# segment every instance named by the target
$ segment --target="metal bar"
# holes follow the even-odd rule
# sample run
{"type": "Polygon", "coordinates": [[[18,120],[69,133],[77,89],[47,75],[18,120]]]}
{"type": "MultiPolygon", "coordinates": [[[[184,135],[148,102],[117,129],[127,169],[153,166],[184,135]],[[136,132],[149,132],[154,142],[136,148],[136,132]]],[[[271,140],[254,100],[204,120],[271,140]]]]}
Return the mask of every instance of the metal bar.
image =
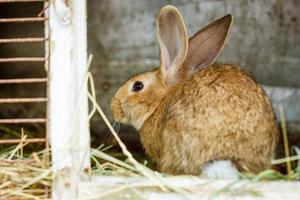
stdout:
{"type": "MultiPolygon", "coordinates": [[[[26,164],[35,163],[37,162],[33,159],[26,159],[22,160],[18,159],[13,160],[5,159],[0,159],[0,163],[5,164],[26,164]]],[[[0,139],[0,143],[1,145],[1,140],[0,139]]],[[[2,144],[6,144],[7,143],[2,143],[2,144]]]]}
{"type": "MultiPolygon", "coordinates": [[[[47,58],[45,62],[44,63],[44,68],[46,69],[47,75],[47,80],[50,80],[49,66],[50,55],[49,57],[50,48],[50,44],[49,46],[50,41],[49,39],[47,41],[46,39],[44,44],[45,52],[45,58],[47,58]]],[[[46,138],[45,145],[46,152],[50,152],[49,133],[49,121],[48,114],[49,100],[46,105],[46,110],[45,137],[46,138]]],[[[49,13],[50,2],[44,2],[44,9],[40,12],[38,16],[42,16],[43,14],[47,17],[49,13]]],[[[49,33],[49,20],[45,20],[44,23],[44,36],[45,38],[50,38],[49,33]]],[[[46,167],[49,167],[51,161],[50,154],[46,154],[48,155],[44,157],[44,163],[46,163],[46,167]]],[[[51,190],[46,184],[45,189],[45,197],[50,199],[51,197],[51,190]]],[[[46,85],[47,87],[46,91],[47,95],[47,99],[49,99],[49,81],[47,81],[46,85]]]]}
{"type": "Polygon", "coordinates": [[[47,40],[46,38],[9,38],[7,39],[0,39],[0,44],[3,43],[19,43],[34,42],[43,42],[47,40]]]}
{"type": "Polygon", "coordinates": [[[46,121],[46,119],[44,118],[24,118],[22,119],[0,119],[0,124],[18,124],[33,123],[45,123],[46,121]]]}
{"type": "Polygon", "coordinates": [[[21,79],[0,79],[0,84],[15,84],[30,83],[46,83],[48,79],[49,78],[25,78],[21,79]]]}
{"type": "Polygon", "coordinates": [[[46,2],[49,0],[0,0],[0,3],[8,3],[23,2],[46,2]]]}
{"type": "Polygon", "coordinates": [[[0,23],[9,23],[24,22],[42,22],[48,19],[44,17],[26,17],[24,18],[2,18],[0,19],[0,23]]]}
{"type": "Polygon", "coordinates": [[[16,62],[43,62],[47,59],[43,57],[17,57],[15,58],[0,58],[0,63],[16,62]]]}
{"type": "Polygon", "coordinates": [[[46,139],[44,138],[30,138],[28,139],[2,139],[0,140],[0,144],[17,144],[21,142],[25,143],[29,142],[27,143],[41,143],[46,141],[46,139]]]}
{"type": "Polygon", "coordinates": [[[4,99],[0,99],[0,104],[16,103],[34,103],[47,102],[47,98],[2,98],[4,99]]]}

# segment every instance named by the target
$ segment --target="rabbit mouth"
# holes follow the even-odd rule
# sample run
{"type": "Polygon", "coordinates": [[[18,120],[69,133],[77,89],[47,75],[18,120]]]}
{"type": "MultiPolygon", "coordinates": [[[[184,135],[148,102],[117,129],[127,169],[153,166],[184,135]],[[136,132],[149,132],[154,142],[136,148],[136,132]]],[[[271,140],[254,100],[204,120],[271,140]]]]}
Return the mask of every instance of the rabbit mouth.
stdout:
{"type": "Polygon", "coordinates": [[[120,102],[117,98],[113,97],[113,99],[111,101],[111,108],[113,117],[116,121],[120,122],[124,122],[125,120],[125,112],[123,110],[120,102]]]}

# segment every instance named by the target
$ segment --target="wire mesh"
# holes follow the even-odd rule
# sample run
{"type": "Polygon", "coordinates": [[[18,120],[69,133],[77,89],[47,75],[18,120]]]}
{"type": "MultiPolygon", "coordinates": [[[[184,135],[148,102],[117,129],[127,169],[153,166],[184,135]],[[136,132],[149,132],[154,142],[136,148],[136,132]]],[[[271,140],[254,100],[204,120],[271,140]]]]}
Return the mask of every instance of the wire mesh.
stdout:
{"type": "MultiPolygon", "coordinates": [[[[9,30],[5,30],[13,36],[7,35],[4,37],[0,34],[0,45],[6,45],[10,44],[19,45],[14,48],[19,49],[30,48],[30,44],[35,43],[42,43],[44,47],[43,57],[37,56],[25,56],[17,57],[13,56],[7,57],[0,57],[0,64],[17,64],[26,67],[32,63],[37,63],[44,69],[48,69],[48,57],[45,51],[48,39],[45,37],[46,33],[41,37],[30,36],[24,37],[24,32],[17,32],[12,28],[9,30]]],[[[0,144],[15,144],[20,142],[37,143],[45,143],[47,149],[49,147],[47,137],[47,118],[46,113],[44,116],[32,118],[31,117],[25,118],[21,116],[18,116],[18,113],[14,113],[15,115],[10,118],[6,118],[0,119],[0,125],[15,125],[17,124],[22,126],[28,124],[35,126],[38,124],[45,124],[43,132],[37,137],[23,139],[19,138],[0,138],[0,144]]],[[[47,26],[48,21],[47,17],[41,16],[41,11],[45,12],[44,8],[47,8],[47,0],[0,0],[0,6],[3,5],[18,6],[19,3],[34,4],[38,3],[41,4],[41,10],[33,16],[20,17],[0,16],[0,24],[19,24],[30,23],[31,25],[34,23],[41,23],[47,26]]],[[[16,77],[8,78],[0,78],[0,85],[4,85],[9,88],[18,85],[18,87],[23,87],[27,85],[43,84],[47,86],[48,76],[48,72],[46,72],[46,77],[32,77],[20,78],[16,77]]],[[[47,101],[48,103],[47,91],[45,91],[46,96],[29,97],[12,97],[6,98],[0,97],[0,104],[6,106],[4,105],[37,104],[43,104],[45,110],[47,110],[47,101]]],[[[31,90],[32,95],[37,91],[31,90]]],[[[44,27],[40,31],[44,32],[44,27]]],[[[1,65],[0,67],[0,74],[1,72],[1,65]]]]}

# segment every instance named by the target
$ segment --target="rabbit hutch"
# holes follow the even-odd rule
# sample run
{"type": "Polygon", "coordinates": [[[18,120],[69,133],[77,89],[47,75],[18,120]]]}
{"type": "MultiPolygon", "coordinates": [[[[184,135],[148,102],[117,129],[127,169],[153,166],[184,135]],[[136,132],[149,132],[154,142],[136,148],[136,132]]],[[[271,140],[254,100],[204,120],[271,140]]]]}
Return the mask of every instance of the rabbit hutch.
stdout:
{"type": "Polygon", "coordinates": [[[300,79],[299,59],[300,47],[300,4],[297,0],[287,2],[266,0],[262,1],[219,1],[197,0],[188,1],[178,0],[171,1],[95,0],[0,0],[0,177],[0,199],[186,199],[296,199],[300,198],[300,79]],[[109,104],[114,92],[132,75],[159,66],[158,49],[155,38],[155,19],[160,8],[167,4],[173,4],[181,11],[186,21],[188,32],[194,33],[209,22],[231,12],[235,19],[231,32],[223,53],[217,61],[238,63],[249,72],[261,83],[272,102],[281,132],[281,139],[277,148],[278,156],[272,162],[275,170],[268,170],[256,175],[241,174],[241,180],[211,180],[195,176],[174,176],[162,174],[155,170],[155,165],[145,156],[137,132],[133,128],[110,123],[112,119],[109,104]]]}

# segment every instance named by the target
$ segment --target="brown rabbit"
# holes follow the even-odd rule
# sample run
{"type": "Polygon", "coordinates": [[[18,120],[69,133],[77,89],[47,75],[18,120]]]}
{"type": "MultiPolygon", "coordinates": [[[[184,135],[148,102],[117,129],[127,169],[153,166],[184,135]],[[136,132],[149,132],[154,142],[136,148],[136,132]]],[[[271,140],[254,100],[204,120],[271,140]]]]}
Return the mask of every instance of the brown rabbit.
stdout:
{"type": "MultiPolygon", "coordinates": [[[[165,6],[161,10],[157,19],[157,25],[161,64],[159,68],[132,77],[118,90],[111,102],[113,116],[117,121],[133,125],[140,132],[140,136],[146,152],[150,157],[158,163],[158,169],[162,172],[174,174],[201,174],[204,170],[209,175],[211,169],[208,165],[218,162],[222,167],[230,166],[242,172],[250,172],[257,173],[270,167],[270,161],[274,154],[274,150],[277,142],[278,132],[275,117],[269,100],[261,86],[256,83],[248,74],[238,67],[230,64],[213,64],[223,47],[232,23],[232,15],[227,15],[213,22],[195,34],[189,40],[182,16],[174,6],[165,6]]],[[[225,169],[221,169],[221,173],[227,173],[225,169]]]]}

